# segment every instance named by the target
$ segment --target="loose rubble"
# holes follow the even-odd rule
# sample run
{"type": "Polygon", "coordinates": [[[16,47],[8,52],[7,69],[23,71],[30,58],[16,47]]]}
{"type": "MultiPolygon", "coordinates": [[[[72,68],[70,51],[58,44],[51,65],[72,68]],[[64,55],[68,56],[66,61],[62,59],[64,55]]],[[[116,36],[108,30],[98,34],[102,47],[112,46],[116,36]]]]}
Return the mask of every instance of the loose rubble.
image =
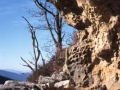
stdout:
{"type": "Polygon", "coordinates": [[[51,77],[47,77],[43,76],[40,75],[39,77],[38,84],[33,83],[29,82],[23,82],[19,81],[9,80],[4,83],[4,85],[0,85],[0,90],[74,90],[74,87],[70,80],[66,80],[68,79],[67,76],[68,78],[67,74],[64,73],[66,72],[59,72],[61,73],[55,72],[54,72],[51,77]]]}

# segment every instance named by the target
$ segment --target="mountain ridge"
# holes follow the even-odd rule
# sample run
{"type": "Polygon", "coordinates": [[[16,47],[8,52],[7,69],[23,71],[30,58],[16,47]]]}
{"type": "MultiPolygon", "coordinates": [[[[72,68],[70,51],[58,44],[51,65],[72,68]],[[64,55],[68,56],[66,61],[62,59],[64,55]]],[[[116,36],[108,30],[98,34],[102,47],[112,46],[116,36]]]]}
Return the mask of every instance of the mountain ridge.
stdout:
{"type": "Polygon", "coordinates": [[[0,76],[1,76],[15,80],[24,81],[26,81],[28,76],[32,74],[30,73],[26,72],[28,73],[18,71],[14,70],[16,71],[12,70],[4,70],[0,69],[0,76]]]}

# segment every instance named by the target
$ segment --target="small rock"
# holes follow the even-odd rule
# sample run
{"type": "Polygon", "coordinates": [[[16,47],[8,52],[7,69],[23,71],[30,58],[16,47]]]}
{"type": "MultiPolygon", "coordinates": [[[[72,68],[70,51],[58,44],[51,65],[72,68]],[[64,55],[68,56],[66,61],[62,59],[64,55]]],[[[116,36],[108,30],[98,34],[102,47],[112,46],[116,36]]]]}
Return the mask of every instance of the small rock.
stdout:
{"type": "Polygon", "coordinates": [[[49,83],[53,83],[55,81],[50,77],[45,77],[40,75],[38,80],[38,84],[44,84],[49,83]]]}
{"type": "Polygon", "coordinates": [[[54,72],[51,77],[52,79],[58,82],[59,81],[61,81],[67,79],[67,75],[68,76],[65,72],[59,72],[61,73],[55,72],[54,72]]]}
{"type": "Polygon", "coordinates": [[[55,86],[55,90],[74,90],[74,89],[70,81],[71,80],[64,80],[66,81],[62,81],[55,83],[54,88],[55,86]]]}

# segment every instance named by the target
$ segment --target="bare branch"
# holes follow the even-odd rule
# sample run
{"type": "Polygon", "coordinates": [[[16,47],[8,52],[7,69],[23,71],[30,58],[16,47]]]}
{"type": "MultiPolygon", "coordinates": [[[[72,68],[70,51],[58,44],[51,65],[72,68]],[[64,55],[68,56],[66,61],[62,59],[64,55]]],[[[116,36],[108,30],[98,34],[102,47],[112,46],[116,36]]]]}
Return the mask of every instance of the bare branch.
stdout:
{"type": "Polygon", "coordinates": [[[50,33],[55,44],[57,43],[57,42],[52,31],[51,24],[50,24],[47,16],[47,12],[45,10],[45,16],[48,27],[50,31],[50,33]]]}
{"type": "Polygon", "coordinates": [[[50,11],[45,7],[42,5],[42,3],[37,0],[34,0],[35,4],[40,8],[45,9],[43,10],[54,16],[55,17],[54,13],[50,11]]]}
{"type": "Polygon", "coordinates": [[[62,41],[65,36],[65,32],[62,37],[62,41]]]}
{"type": "Polygon", "coordinates": [[[56,24],[54,19],[54,23],[53,24],[55,33],[57,33],[56,24]]]}
{"type": "Polygon", "coordinates": [[[28,67],[34,72],[34,68],[28,63],[26,62],[28,61],[24,60],[21,56],[21,60],[27,65],[22,65],[28,67]]]}
{"type": "Polygon", "coordinates": [[[28,24],[30,30],[34,28],[33,27],[24,16],[22,16],[28,24]]]}
{"type": "Polygon", "coordinates": [[[34,62],[28,60],[29,63],[35,66],[34,62]]]}
{"type": "MultiPolygon", "coordinates": [[[[40,54],[42,56],[40,49],[39,50],[39,45],[38,41],[36,37],[35,30],[34,31],[33,27],[26,18],[22,16],[26,21],[28,24],[28,26],[30,30],[32,41],[33,50],[34,56],[33,55],[34,63],[30,61],[28,62],[31,63],[33,66],[34,64],[34,71],[37,71],[38,63],[38,61],[40,57],[40,54]]],[[[27,65],[30,69],[31,69],[30,63],[29,65],[27,61],[26,61],[22,58],[21,58],[27,65]]],[[[43,65],[45,65],[45,61],[43,59],[43,57],[42,57],[43,65]]],[[[32,69],[32,71],[33,71],[33,70],[32,69]]]]}

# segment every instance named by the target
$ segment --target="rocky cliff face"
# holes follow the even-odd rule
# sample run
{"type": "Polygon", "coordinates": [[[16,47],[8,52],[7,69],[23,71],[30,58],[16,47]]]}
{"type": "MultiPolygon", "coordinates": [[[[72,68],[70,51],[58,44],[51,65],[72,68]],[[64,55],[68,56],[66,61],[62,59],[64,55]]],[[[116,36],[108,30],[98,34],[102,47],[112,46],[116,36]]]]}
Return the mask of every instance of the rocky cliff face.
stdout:
{"type": "Polygon", "coordinates": [[[70,25],[77,29],[78,30],[76,34],[77,42],[72,46],[67,49],[66,50],[66,59],[65,64],[63,68],[63,70],[70,74],[76,85],[81,90],[116,90],[120,89],[120,38],[120,0],[48,0],[50,1],[55,5],[61,14],[62,18],[70,25]]]}

